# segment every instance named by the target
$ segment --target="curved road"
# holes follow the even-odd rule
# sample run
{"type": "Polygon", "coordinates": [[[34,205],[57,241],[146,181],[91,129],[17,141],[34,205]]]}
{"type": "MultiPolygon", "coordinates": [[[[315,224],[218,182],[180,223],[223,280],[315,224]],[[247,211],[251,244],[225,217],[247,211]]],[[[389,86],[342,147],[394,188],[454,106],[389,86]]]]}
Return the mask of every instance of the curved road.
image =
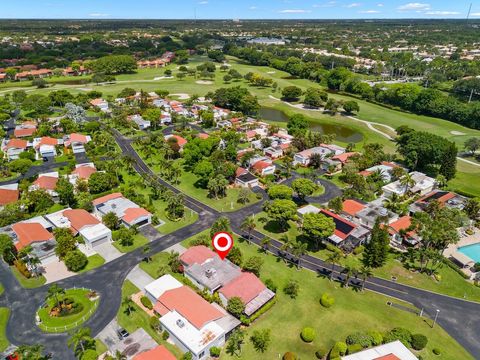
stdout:
{"type": "MultiPolygon", "coordinates": [[[[424,308],[427,314],[433,316],[438,308],[439,312],[438,323],[476,358],[480,358],[480,343],[477,338],[480,331],[480,304],[446,296],[376,278],[370,278],[365,285],[367,289],[412,303],[419,308],[424,308]]],[[[46,296],[48,285],[35,289],[25,289],[20,286],[6,265],[0,261],[0,278],[6,290],[0,297],[0,307],[8,307],[11,311],[11,316],[7,325],[7,336],[12,344],[39,343],[44,345],[47,352],[52,352],[55,359],[76,359],[67,345],[68,334],[46,334],[35,326],[35,312],[46,296]]],[[[76,286],[90,288],[97,291],[101,296],[98,310],[84,325],[90,327],[94,336],[100,332],[116,315],[121,302],[121,287],[127,275],[134,266],[141,262],[145,255],[140,248],[89,272],[59,281],[58,285],[65,288],[76,286]]],[[[221,213],[193,198],[185,196],[186,206],[199,213],[199,218],[197,222],[165,236],[160,236],[151,243],[151,254],[159,252],[210,227],[215,219],[223,215],[229,218],[234,232],[241,234],[240,226],[244,217],[260,212],[266,195],[262,192],[263,200],[235,212],[221,213]]],[[[178,193],[179,190],[154,175],[132,147],[129,140],[122,137],[120,133],[115,132],[114,136],[123,153],[135,158],[134,168],[142,175],[152,176],[161,184],[178,193]]],[[[301,259],[301,266],[323,275],[329,275],[331,265],[317,258],[307,255],[301,259]]],[[[320,197],[314,199],[318,202],[325,202],[338,195],[338,189],[325,181],[326,192],[320,197]]],[[[273,239],[268,250],[275,255],[292,259],[291,255],[280,251],[281,243],[273,239]]],[[[254,230],[251,241],[258,245],[265,236],[254,230]]],[[[342,268],[335,266],[334,275],[337,280],[342,280],[342,268]]],[[[351,279],[351,285],[359,285],[359,280],[351,279]]]]}

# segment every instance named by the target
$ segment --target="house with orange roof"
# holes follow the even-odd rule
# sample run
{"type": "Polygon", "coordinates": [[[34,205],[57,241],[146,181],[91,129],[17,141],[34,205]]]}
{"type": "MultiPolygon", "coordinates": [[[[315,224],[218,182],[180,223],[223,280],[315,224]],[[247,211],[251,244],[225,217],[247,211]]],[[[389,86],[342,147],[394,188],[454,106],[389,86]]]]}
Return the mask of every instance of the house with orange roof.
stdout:
{"type": "Polygon", "coordinates": [[[172,134],[168,135],[167,134],[164,138],[166,142],[167,141],[170,139],[176,139],[177,142],[180,148],[180,151],[182,151],[184,146],[186,145],[188,141],[184,138],[178,135],[172,134]]]}
{"type": "Polygon", "coordinates": [[[468,200],[466,197],[460,195],[453,192],[437,189],[425,195],[410,205],[409,210],[412,215],[417,212],[423,211],[433,202],[437,202],[441,207],[445,206],[451,208],[455,208],[461,210],[464,208],[468,200]]]}
{"type": "Polygon", "coordinates": [[[63,75],[66,76],[80,76],[88,74],[90,71],[86,68],[83,66],[81,66],[77,69],[73,69],[72,67],[68,67],[63,70],[63,75]]]}
{"type": "Polygon", "coordinates": [[[43,263],[47,263],[55,258],[55,253],[54,251],[56,243],[54,236],[50,231],[48,225],[51,225],[42,217],[38,217],[32,219],[14,224],[11,227],[14,244],[17,250],[21,250],[27,246],[31,246],[33,250],[33,254],[37,256],[43,263]]]}
{"type": "Polygon", "coordinates": [[[98,99],[93,99],[89,102],[91,106],[99,108],[102,112],[108,112],[109,110],[109,105],[107,101],[101,98],[96,98],[98,99]]]}
{"type": "Polygon", "coordinates": [[[1,149],[4,154],[4,155],[9,161],[19,159],[19,155],[23,152],[27,150],[28,144],[29,143],[25,140],[13,138],[14,139],[3,139],[1,146],[1,149]]]}
{"type": "Polygon", "coordinates": [[[15,202],[18,201],[19,197],[18,183],[14,183],[14,184],[5,185],[1,185],[0,188],[0,211],[4,206],[15,202]]]}
{"type": "Polygon", "coordinates": [[[5,82],[7,79],[7,74],[5,73],[0,73],[0,82],[5,82]]]}
{"type": "Polygon", "coordinates": [[[73,184],[71,185],[76,185],[78,180],[80,179],[88,181],[88,180],[93,173],[97,172],[97,170],[94,164],[95,163],[83,163],[81,164],[76,164],[75,168],[69,176],[68,174],[69,182],[73,184]]]}
{"type": "Polygon", "coordinates": [[[379,164],[366,169],[358,173],[366,178],[375,172],[379,172],[386,183],[388,183],[392,181],[392,170],[401,166],[397,164],[392,162],[390,162],[384,161],[379,164]]]}
{"type": "Polygon", "coordinates": [[[415,230],[415,229],[411,230],[412,224],[412,218],[408,215],[399,218],[393,222],[389,223],[387,228],[389,233],[391,237],[391,241],[393,245],[401,245],[405,243],[411,246],[415,246],[422,240],[415,230]]]}
{"type": "Polygon", "coordinates": [[[276,168],[276,167],[272,162],[262,161],[264,160],[259,160],[251,165],[251,171],[255,174],[259,175],[260,176],[274,175],[276,168]]]}
{"type": "Polygon", "coordinates": [[[21,124],[17,125],[14,130],[14,136],[17,138],[28,137],[33,136],[37,129],[37,126],[35,122],[27,121],[21,124]]]}
{"type": "Polygon", "coordinates": [[[108,213],[113,212],[127,228],[135,225],[141,227],[152,223],[151,222],[152,214],[125,197],[120,193],[113,193],[93,200],[94,212],[98,217],[102,218],[108,213]]]}
{"type": "Polygon", "coordinates": [[[37,160],[44,158],[51,158],[57,156],[56,147],[59,145],[63,144],[63,139],[58,139],[46,136],[39,138],[35,138],[33,141],[33,147],[36,152],[36,156],[37,160]]]}
{"type": "Polygon", "coordinates": [[[381,345],[371,348],[360,351],[350,355],[342,356],[340,360],[418,360],[417,356],[415,356],[401,341],[397,340],[392,342],[381,345]]]}
{"type": "Polygon", "coordinates": [[[161,345],[158,346],[150,350],[142,352],[139,354],[133,357],[133,360],[175,360],[177,359],[165,346],[161,345]]]}
{"type": "Polygon", "coordinates": [[[334,233],[327,240],[333,244],[340,247],[346,251],[350,251],[367,241],[370,235],[370,230],[328,210],[324,209],[320,209],[320,213],[327,217],[332,219],[335,225],[334,233]]]}
{"type": "Polygon", "coordinates": [[[55,190],[59,177],[59,172],[51,172],[49,173],[38,174],[38,177],[29,188],[29,191],[41,190],[45,190],[51,197],[55,199],[58,198],[58,194],[55,190]]]}
{"type": "Polygon", "coordinates": [[[342,205],[342,209],[341,213],[346,216],[352,219],[356,217],[358,213],[366,208],[366,205],[356,200],[352,199],[347,199],[343,201],[342,205]]]}
{"type": "Polygon", "coordinates": [[[209,348],[214,347],[222,347],[225,343],[226,337],[236,328],[240,325],[239,321],[229,314],[218,304],[208,302],[190,288],[182,284],[170,275],[165,275],[144,287],[147,294],[154,289],[156,298],[154,312],[160,315],[160,323],[163,331],[169,332],[169,339],[183,352],[190,352],[194,360],[205,359],[209,357],[209,348]]]}
{"type": "Polygon", "coordinates": [[[77,133],[73,133],[64,137],[64,144],[66,148],[70,147],[71,148],[73,153],[75,154],[80,153],[85,153],[85,144],[86,144],[91,141],[91,137],[89,135],[85,135],[77,133]]]}

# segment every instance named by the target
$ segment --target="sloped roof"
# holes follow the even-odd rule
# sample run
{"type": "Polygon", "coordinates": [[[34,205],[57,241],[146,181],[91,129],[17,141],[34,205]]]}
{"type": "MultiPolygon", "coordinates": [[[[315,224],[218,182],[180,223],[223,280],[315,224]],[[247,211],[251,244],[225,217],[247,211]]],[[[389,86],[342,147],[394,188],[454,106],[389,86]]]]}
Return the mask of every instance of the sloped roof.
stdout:
{"type": "Polygon", "coordinates": [[[14,131],[14,135],[17,137],[26,137],[31,136],[36,132],[36,128],[34,127],[30,127],[32,128],[16,128],[14,131]]]}
{"type": "Polygon", "coordinates": [[[343,212],[344,212],[349,215],[354,216],[360,211],[367,207],[363,204],[357,201],[350,199],[348,199],[343,202],[343,212]]]}
{"type": "Polygon", "coordinates": [[[203,264],[207,260],[212,258],[216,256],[214,252],[207,247],[202,245],[200,245],[191,247],[184,252],[180,257],[181,262],[182,262],[188,266],[190,266],[196,263],[199,264],[203,264]]]}
{"type": "Polygon", "coordinates": [[[95,225],[100,223],[100,221],[87,211],[83,209],[71,209],[63,211],[63,215],[69,220],[72,228],[78,233],[83,227],[90,225],[95,225]]]}
{"type": "Polygon", "coordinates": [[[39,223],[17,223],[12,225],[12,229],[18,237],[18,242],[15,247],[20,250],[27,246],[28,246],[35,242],[41,242],[51,240],[55,237],[49,232],[39,223]]]}
{"type": "Polygon", "coordinates": [[[35,185],[42,189],[49,190],[55,190],[58,181],[58,177],[48,176],[40,176],[34,181],[33,185],[35,185]]]}
{"type": "Polygon", "coordinates": [[[10,140],[9,140],[6,146],[7,149],[14,148],[19,148],[24,149],[27,147],[28,143],[26,140],[16,139],[15,138],[10,140]]]}
{"type": "Polygon", "coordinates": [[[126,209],[123,217],[122,218],[125,222],[130,223],[134,221],[140,217],[148,216],[152,214],[143,208],[139,207],[137,208],[130,208],[126,209]]]}
{"type": "Polygon", "coordinates": [[[5,189],[0,189],[0,206],[3,206],[17,201],[19,197],[19,190],[5,189]]]}
{"type": "Polygon", "coordinates": [[[103,196],[96,199],[92,201],[93,205],[98,205],[117,198],[123,197],[123,194],[119,192],[115,193],[114,193],[103,196]]]}
{"type": "Polygon", "coordinates": [[[252,273],[248,272],[242,272],[238,277],[228,283],[218,291],[228,299],[233,297],[237,297],[241,298],[244,304],[247,304],[260,294],[266,287],[260,280],[259,278],[252,273]]]}
{"type": "Polygon", "coordinates": [[[162,345],[160,345],[155,348],[141,353],[137,355],[132,359],[134,360],[176,360],[176,357],[162,345]]]}
{"type": "Polygon", "coordinates": [[[90,176],[97,171],[94,167],[88,166],[80,166],[71,172],[74,174],[78,175],[79,178],[84,179],[89,179],[90,176]]]}

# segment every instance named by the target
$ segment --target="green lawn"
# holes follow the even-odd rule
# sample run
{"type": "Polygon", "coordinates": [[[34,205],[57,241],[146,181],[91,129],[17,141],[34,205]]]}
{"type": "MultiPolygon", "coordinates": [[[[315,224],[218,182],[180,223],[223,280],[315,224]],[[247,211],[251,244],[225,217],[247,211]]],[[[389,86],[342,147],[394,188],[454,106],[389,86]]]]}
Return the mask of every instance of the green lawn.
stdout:
{"type": "Polygon", "coordinates": [[[109,350],[108,349],[107,346],[100,340],[99,339],[95,339],[96,350],[98,355],[100,355],[104,353],[109,350]]]}
{"type": "Polygon", "coordinates": [[[0,308],[0,352],[4,351],[7,347],[9,344],[9,342],[6,336],[6,328],[10,312],[11,311],[7,308],[0,308]]]}
{"type": "MultiPolygon", "coordinates": [[[[134,310],[129,314],[127,314],[126,309],[124,305],[121,306],[117,314],[117,319],[120,326],[124,328],[130,333],[132,333],[141,327],[159,344],[163,345],[174,354],[177,358],[181,358],[182,352],[175,346],[163,340],[161,334],[150,327],[149,322],[149,315],[142,310],[142,309],[135,304],[133,305],[134,310]]],[[[131,296],[139,291],[130,281],[126,280],[123,285],[122,290],[122,299],[127,296],[131,296]]]]}
{"type": "Polygon", "coordinates": [[[85,268],[79,271],[79,273],[81,273],[86,272],[95,268],[99,267],[105,263],[105,259],[100,255],[98,253],[87,258],[88,260],[88,262],[85,268]]]}
{"type": "Polygon", "coordinates": [[[159,277],[159,268],[164,265],[168,265],[168,253],[166,252],[161,252],[152,256],[149,262],[142,261],[139,265],[142,270],[143,270],[153,278],[156,279],[159,277]]]}
{"type": "Polygon", "coordinates": [[[457,173],[455,178],[449,181],[448,185],[452,190],[460,192],[468,196],[474,196],[472,197],[480,196],[480,166],[476,166],[459,160],[457,162],[457,173]]]}
{"type": "Polygon", "coordinates": [[[120,252],[125,253],[130,252],[149,243],[149,240],[145,237],[139,233],[135,235],[134,236],[133,240],[134,240],[133,244],[129,246],[125,246],[121,245],[118,241],[114,241],[113,244],[120,252]]]}
{"type": "Polygon", "coordinates": [[[16,267],[12,266],[10,268],[22,287],[27,288],[36,288],[41,286],[45,284],[46,280],[46,278],[42,275],[36,277],[32,277],[29,279],[25,278],[17,269],[16,267]]]}
{"type": "Polygon", "coordinates": [[[61,317],[50,316],[49,313],[56,300],[50,297],[47,301],[47,306],[42,308],[37,312],[41,320],[39,327],[46,332],[63,332],[66,330],[72,329],[84,322],[93,314],[92,310],[98,305],[99,300],[91,301],[87,296],[90,290],[78,289],[67,289],[63,298],[69,298],[73,299],[75,303],[81,304],[84,308],[78,313],[61,317]]]}

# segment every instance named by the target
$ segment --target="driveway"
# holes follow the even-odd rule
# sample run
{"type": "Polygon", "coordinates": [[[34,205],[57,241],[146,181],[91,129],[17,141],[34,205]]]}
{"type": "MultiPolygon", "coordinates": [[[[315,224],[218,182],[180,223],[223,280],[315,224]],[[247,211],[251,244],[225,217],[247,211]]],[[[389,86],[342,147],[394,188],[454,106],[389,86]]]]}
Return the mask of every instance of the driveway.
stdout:
{"type": "Polygon", "coordinates": [[[142,328],[140,328],[131,334],[125,339],[116,343],[113,348],[114,352],[118,351],[128,359],[133,359],[137,355],[142,352],[150,350],[158,346],[155,340],[142,328]]]}
{"type": "Polygon", "coordinates": [[[42,266],[43,270],[43,274],[46,279],[46,284],[54,282],[73,276],[77,274],[68,270],[63,261],[62,261],[57,258],[49,263],[42,266]]]}
{"type": "Polygon", "coordinates": [[[148,225],[142,226],[139,230],[140,233],[147,238],[150,242],[154,241],[159,238],[163,236],[163,235],[159,233],[153,225],[149,224],[148,225]]]}
{"type": "Polygon", "coordinates": [[[127,279],[131,281],[138,289],[142,290],[146,287],[145,286],[154,281],[154,279],[137,265],[132,269],[132,271],[127,275],[127,279]]]}
{"type": "Polygon", "coordinates": [[[105,259],[105,263],[113,260],[123,255],[123,254],[110,243],[109,242],[107,243],[101,244],[97,246],[93,249],[105,259]]]}
{"type": "Polygon", "coordinates": [[[101,332],[100,330],[99,334],[95,337],[100,340],[106,345],[109,350],[112,350],[120,341],[117,334],[117,330],[121,328],[120,327],[115,317],[101,332]]]}

